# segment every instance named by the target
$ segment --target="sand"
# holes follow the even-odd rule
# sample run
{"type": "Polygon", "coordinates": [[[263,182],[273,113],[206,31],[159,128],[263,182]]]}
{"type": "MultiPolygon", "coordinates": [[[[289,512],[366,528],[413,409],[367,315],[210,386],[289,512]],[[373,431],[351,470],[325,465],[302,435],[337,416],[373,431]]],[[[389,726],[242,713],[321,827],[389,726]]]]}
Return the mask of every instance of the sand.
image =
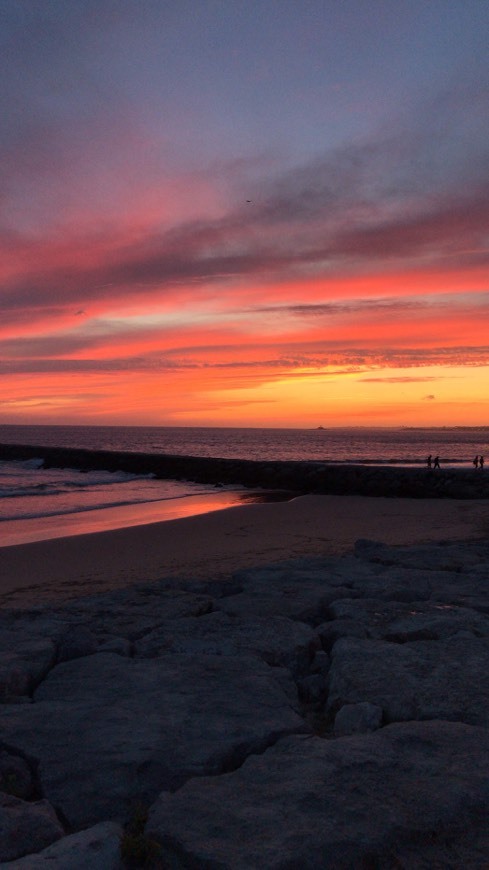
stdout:
{"type": "Polygon", "coordinates": [[[242,505],[197,516],[133,527],[0,548],[0,607],[26,607],[40,603],[55,602],[170,576],[224,578],[236,570],[305,555],[338,554],[351,550],[357,538],[367,538],[391,544],[408,544],[443,540],[478,539],[489,535],[489,501],[396,499],[349,496],[306,495],[287,502],[242,505]]]}
{"type": "Polygon", "coordinates": [[[399,499],[350,496],[306,495],[285,502],[243,505],[196,516],[114,530],[0,548],[0,607],[27,607],[34,604],[60,601],[163,577],[224,577],[239,569],[306,555],[337,554],[350,550],[358,538],[368,538],[392,544],[408,544],[444,540],[483,538],[489,533],[489,503],[485,501],[460,501],[448,499],[399,499]]]}

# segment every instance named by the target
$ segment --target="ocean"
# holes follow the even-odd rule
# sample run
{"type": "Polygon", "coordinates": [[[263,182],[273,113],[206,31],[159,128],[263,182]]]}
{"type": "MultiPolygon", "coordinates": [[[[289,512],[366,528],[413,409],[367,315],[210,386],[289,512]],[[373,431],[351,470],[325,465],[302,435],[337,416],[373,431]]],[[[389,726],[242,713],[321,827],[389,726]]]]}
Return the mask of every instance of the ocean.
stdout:
{"type": "MultiPolygon", "coordinates": [[[[439,455],[443,467],[469,467],[475,455],[489,455],[489,427],[421,428],[248,429],[240,428],[178,427],[24,426],[2,425],[0,429],[0,443],[74,447],[89,449],[263,460],[312,460],[333,463],[411,466],[424,466],[428,454],[439,455]]],[[[187,482],[154,479],[150,476],[98,471],[83,472],[72,469],[43,469],[41,461],[36,459],[25,462],[0,462],[0,546],[153,521],[177,518],[241,503],[242,495],[239,486],[217,494],[214,487],[187,482]]]]}

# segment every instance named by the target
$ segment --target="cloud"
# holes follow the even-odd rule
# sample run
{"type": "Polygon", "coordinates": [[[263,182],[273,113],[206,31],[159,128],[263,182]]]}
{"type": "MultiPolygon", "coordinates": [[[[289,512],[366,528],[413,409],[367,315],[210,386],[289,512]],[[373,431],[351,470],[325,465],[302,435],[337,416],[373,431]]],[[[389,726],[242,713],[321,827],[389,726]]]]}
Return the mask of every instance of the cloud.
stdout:
{"type": "Polygon", "coordinates": [[[368,377],[359,379],[361,383],[412,383],[436,381],[440,380],[439,376],[435,377],[431,376],[396,376],[394,377],[385,376],[381,377],[368,377]]]}
{"type": "MultiPolygon", "coordinates": [[[[179,287],[198,289],[210,284],[225,287],[226,293],[238,296],[243,281],[288,279],[302,275],[332,278],[398,262],[404,268],[423,268],[436,263],[451,271],[458,266],[466,268],[489,263],[487,236],[489,229],[489,160],[486,146],[472,144],[472,163],[461,157],[449,177],[441,160],[438,165],[426,130],[422,141],[414,134],[406,139],[387,137],[331,151],[297,168],[263,179],[252,194],[253,208],[244,203],[217,217],[203,216],[161,230],[156,223],[130,233],[113,219],[76,238],[71,234],[72,257],[60,256],[59,233],[44,238],[40,257],[32,258],[39,242],[9,226],[10,202],[5,194],[3,248],[5,256],[15,256],[18,270],[0,283],[0,296],[4,310],[20,311],[26,306],[74,306],[78,311],[91,301],[131,299],[172,294],[179,287]]],[[[36,141],[27,147],[36,149],[36,141]]]]}
{"type": "Polygon", "coordinates": [[[335,346],[326,349],[322,343],[298,344],[294,353],[291,344],[273,346],[276,356],[263,355],[267,347],[257,350],[256,345],[246,344],[239,348],[228,346],[207,348],[203,346],[175,348],[164,352],[156,351],[138,355],[116,356],[100,359],[87,357],[78,359],[47,357],[24,357],[0,358],[0,374],[4,376],[20,374],[83,374],[140,372],[164,374],[168,376],[182,372],[231,372],[273,381],[284,378],[321,378],[347,374],[367,375],[358,379],[362,383],[419,383],[439,381],[441,376],[396,375],[392,377],[372,374],[382,369],[411,369],[425,366],[470,367],[489,366],[489,346],[416,349],[405,348],[380,350],[367,348],[335,346]]]}

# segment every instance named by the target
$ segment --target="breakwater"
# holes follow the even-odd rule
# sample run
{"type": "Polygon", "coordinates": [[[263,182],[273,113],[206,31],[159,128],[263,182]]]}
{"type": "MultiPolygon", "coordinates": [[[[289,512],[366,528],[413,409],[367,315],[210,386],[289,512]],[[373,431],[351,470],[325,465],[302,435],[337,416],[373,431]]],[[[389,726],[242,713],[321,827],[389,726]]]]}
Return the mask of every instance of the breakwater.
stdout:
{"type": "Polygon", "coordinates": [[[390,497],[484,499],[489,497],[489,473],[480,469],[437,469],[383,466],[343,465],[312,461],[264,461],[200,457],[179,455],[137,453],[13,444],[0,444],[0,460],[17,460],[42,459],[45,467],[68,467],[84,470],[124,471],[135,474],[152,474],[161,479],[185,480],[216,485],[241,485],[249,488],[280,489],[298,493],[349,494],[390,497]]]}

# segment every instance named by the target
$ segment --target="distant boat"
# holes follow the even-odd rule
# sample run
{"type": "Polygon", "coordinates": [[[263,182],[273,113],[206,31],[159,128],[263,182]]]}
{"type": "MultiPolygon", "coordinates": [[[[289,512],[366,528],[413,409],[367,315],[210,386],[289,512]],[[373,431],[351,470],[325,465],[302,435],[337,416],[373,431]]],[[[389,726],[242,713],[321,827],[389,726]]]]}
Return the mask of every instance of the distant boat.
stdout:
{"type": "Polygon", "coordinates": [[[319,430],[325,430],[323,429],[326,428],[321,425],[316,428],[319,430]]]}

